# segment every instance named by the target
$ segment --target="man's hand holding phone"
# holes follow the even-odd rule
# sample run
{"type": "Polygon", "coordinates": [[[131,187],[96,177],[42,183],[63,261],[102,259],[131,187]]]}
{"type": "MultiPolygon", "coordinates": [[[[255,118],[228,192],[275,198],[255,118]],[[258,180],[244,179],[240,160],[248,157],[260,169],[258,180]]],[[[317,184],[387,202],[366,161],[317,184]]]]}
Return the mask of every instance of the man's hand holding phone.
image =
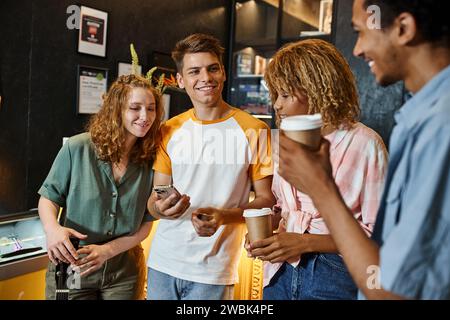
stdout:
{"type": "Polygon", "coordinates": [[[191,221],[198,235],[202,237],[209,237],[215,234],[217,230],[224,222],[223,214],[223,210],[216,208],[210,207],[205,208],[199,208],[193,211],[191,218],[191,221]]]}
{"type": "Polygon", "coordinates": [[[152,198],[153,206],[152,215],[158,218],[167,219],[171,219],[171,220],[179,218],[190,206],[190,197],[184,194],[182,195],[171,185],[156,185],[152,194],[152,198]]]}

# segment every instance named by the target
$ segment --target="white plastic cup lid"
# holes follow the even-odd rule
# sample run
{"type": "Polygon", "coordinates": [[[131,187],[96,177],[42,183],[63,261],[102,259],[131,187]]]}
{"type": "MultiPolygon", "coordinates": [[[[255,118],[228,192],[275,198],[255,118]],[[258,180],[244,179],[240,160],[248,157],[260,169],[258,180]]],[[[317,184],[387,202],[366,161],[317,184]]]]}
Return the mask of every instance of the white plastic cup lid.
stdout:
{"type": "Polygon", "coordinates": [[[248,218],[252,217],[256,217],[270,215],[272,214],[272,210],[269,208],[264,208],[260,209],[248,209],[244,210],[243,215],[243,217],[248,218]]]}
{"type": "Polygon", "coordinates": [[[280,130],[290,131],[307,130],[311,130],[321,128],[323,124],[321,114],[320,113],[312,115],[304,115],[287,117],[282,119],[280,126],[280,130]]]}

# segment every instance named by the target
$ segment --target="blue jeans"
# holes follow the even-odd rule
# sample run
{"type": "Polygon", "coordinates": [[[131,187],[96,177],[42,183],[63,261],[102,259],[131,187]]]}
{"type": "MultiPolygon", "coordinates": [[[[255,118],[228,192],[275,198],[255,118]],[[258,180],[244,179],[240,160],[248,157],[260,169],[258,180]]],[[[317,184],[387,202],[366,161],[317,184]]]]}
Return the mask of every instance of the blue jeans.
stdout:
{"type": "Polygon", "coordinates": [[[217,285],[198,283],[177,278],[150,268],[148,268],[148,275],[147,300],[232,300],[234,293],[234,285],[217,285]]]}
{"type": "Polygon", "coordinates": [[[284,263],[271,280],[269,284],[264,288],[263,295],[263,300],[355,300],[357,297],[357,288],[347,270],[342,258],[336,254],[315,253],[303,254],[298,266],[294,268],[288,263],[284,263]]]}

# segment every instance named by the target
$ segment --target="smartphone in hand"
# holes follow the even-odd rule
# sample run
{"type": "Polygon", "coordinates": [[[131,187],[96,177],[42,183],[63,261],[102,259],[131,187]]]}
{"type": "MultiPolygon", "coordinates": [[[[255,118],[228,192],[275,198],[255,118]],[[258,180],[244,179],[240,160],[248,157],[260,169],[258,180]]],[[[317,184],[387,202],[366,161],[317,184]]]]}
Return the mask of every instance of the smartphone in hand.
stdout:
{"type": "Polygon", "coordinates": [[[170,203],[174,205],[178,202],[181,197],[181,195],[175,187],[171,184],[172,185],[158,185],[154,186],[154,190],[158,196],[158,200],[167,198],[173,194],[176,194],[176,198],[170,203]]]}

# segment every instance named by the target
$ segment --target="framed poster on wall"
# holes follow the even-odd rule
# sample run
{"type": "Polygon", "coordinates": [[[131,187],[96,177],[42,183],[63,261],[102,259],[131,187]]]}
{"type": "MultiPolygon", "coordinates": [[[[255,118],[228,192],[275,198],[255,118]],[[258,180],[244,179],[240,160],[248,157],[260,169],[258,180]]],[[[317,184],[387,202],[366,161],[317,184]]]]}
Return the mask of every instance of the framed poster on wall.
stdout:
{"type": "Polygon", "coordinates": [[[78,52],[83,53],[104,57],[106,56],[106,49],[107,27],[108,13],[83,6],[81,6],[80,15],[80,23],[78,47],[78,52]]]}
{"type": "Polygon", "coordinates": [[[108,69],[86,66],[79,65],[77,73],[77,84],[78,88],[77,93],[77,114],[93,114],[99,111],[103,102],[103,96],[107,91],[108,69]]]}
{"type": "MultiPolygon", "coordinates": [[[[132,64],[123,62],[118,62],[118,73],[117,77],[119,77],[122,75],[128,75],[132,74],[133,69],[132,64]]],[[[137,67],[137,73],[138,75],[142,75],[142,67],[143,66],[139,65],[137,67]]]]}

